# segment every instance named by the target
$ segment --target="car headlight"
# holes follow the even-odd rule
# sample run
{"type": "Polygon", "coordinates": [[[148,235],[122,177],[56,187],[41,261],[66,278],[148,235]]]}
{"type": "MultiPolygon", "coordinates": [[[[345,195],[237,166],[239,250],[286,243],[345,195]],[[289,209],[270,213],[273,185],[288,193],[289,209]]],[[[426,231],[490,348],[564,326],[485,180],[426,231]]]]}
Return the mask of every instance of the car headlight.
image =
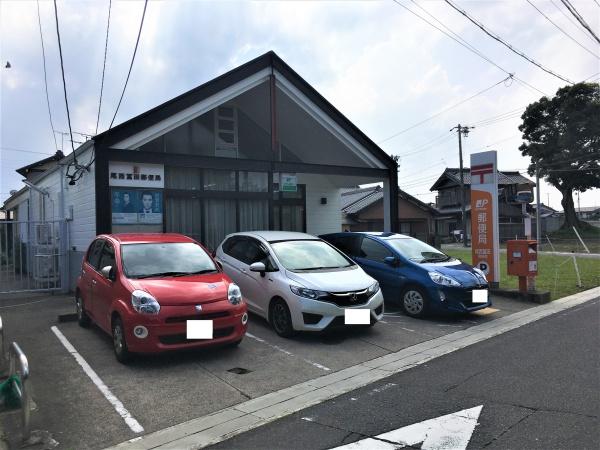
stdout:
{"type": "Polygon", "coordinates": [[[370,297],[378,292],[380,287],[378,282],[376,282],[368,288],[367,291],[368,296],[370,297]]]}
{"type": "Polygon", "coordinates": [[[133,307],[136,312],[146,314],[158,314],[160,310],[160,305],[156,299],[152,295],[147,292],[140,290],[133,290],[131,298],[131,302],[133,307]]]}
{"type": "Polygon", "coordinates": [[[432,281],[433,281],[437,284],[443,285],[445,286],[460,287],[461,285],[459,282],[452,278],[448,276],[442,275],[441,273],[437,272],[428,272],[429,275],[432,281]]]}
{"type": "Polygon", "coordinates": [[[228,299],[231,304],[236,305],[240,304],[242,301],[242,294],[240,288],[234,283],[230,283],[228,289],[228,299]]]}
{"type": "Polygon", "coordinates": [[[324,297],[328,295],[326,292],[310,289],[294,285],[290,285],[290,288],[293,293],[299,296],[315,300],[324,297]]]}
{"type": "Polygon", "coordinates": [[[481,278],[483,282],[487,283],[487,279],[485,274],[483,271],[476,267],[473,267],[473,271],[481,278]]]}

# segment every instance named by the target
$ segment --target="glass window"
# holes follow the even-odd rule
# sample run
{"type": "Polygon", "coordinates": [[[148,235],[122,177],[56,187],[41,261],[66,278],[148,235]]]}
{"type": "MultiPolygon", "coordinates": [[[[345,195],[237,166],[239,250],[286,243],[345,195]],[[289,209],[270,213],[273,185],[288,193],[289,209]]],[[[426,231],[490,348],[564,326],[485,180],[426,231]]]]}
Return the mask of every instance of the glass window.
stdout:
{"type": "Polygon", "coordinates": [[[239,190],[243,192],[268,192],[268,174],[265,172],[253,172],[239,171],[239,190]]]}
{"type": "Polygon", "coordinates": [[[206,199],[204,202],[204,213],[205,221],[204,225],[203,242],[208,249],[212,251],[218,247],[226,235],[236,232],[236,200],[206,199]]]}
{"type": "Polygon", "coordinates": [[[201,199],[178,197],[172,197],[167,199],[166,206],[165,219],[167,232],[171,232],[180,233],[189,236],[198,241],[202,241],[201,232],[201,199]]]}
{"type": "Polygon", "coordinates": [[[382,262],[384,258],[389,256],[393,256],[391,252],[385,246],[378,242],[374,240],[364,236],[361,246],[359,256],[363,258],[375,261],[382,262]]]}
{"type": "Polygon", "coordinates": [[[238,200],[239,214],[239,231],[252,231],[268,229],[268,200],[238,200]]]}
{"type": "Polygon", "coordinates": [[[200,190],[201,186],[201,169],[180,167],[165,167],[165,187],[169,189],[196,190],[200,190]]]}
{"type": "Polygon", "coordinates": [[[138,149],[144,151],[161,152],[237,158],[245,158],[261,160],[272,160],[270,131],[271,127],[270,98],[270,84],[266,81],[239,95],[226,104],[217,107],[189,121],[143,145],[138,149]]]}
{"type": "Polygon", "coordinates": [[[353,266],[355,264],[334,248],[325,242],[320,240],[296,240],[290,241],[273,242],[271,245],[278,259],[285,268],[292,271],[305,271],[327,269],[334,269],[353,266]]]}
{"type": "Polygon", "coordinates": [[[96,239],[90,246],[88,252],[88,262],[93,268],[98,268],[98,264],[100,259],[101,251],[105,241],[102,239],[96,239]]]}
{"type": "Polygon", "coordinates": [[[123,244],[122,249],[122,262],[125,275],[129,278],[142,278],[166,276],[170,275],[175,276],[217,272],[217,268],[211,258],[199,245],[189,242],[181,243],[159,243],[137,244],[123,244]]]}
{"type": "Polygon", "coordinates": [[[359,254],[358,250],[360,241],[360,237],[355,235],[350,235],[346,236],[336,236],[330,239],[327,239],[330,243],[349,256],[355,256],[359,254]]]}
{"type": "Polygon", "coordinates": [[[235,171],[219,170],[204,170],[204,190],[219,191],[236,191],[236,176],[235,171]]]}
{"type": "Polygon", "coordinates": [[[266,248],[259,242],[254,239],[245,237],[235,237],[230,239],[229,239],[223,247],[224,252],[230,256],[248,265],[250,265],[256,262],[262,262],[267,270],[268,271],[276,270],[276,267],[266,248]]]}
{"type": "Polygon", "coordinates": [[[426,262],[447,261],[452,258],[433,247],[415,238],[397,238],[387,240],[388,244],[391,246],[407,259],[419,262],[426,262]]]}
{"type": "Polygon", "coordinates": [[[100,262],[98,266],[101,269],[107,266],[111,266],[116,272],[115,255],[113,246],[107,243],[106,243],[100,257],[100,262]]]}

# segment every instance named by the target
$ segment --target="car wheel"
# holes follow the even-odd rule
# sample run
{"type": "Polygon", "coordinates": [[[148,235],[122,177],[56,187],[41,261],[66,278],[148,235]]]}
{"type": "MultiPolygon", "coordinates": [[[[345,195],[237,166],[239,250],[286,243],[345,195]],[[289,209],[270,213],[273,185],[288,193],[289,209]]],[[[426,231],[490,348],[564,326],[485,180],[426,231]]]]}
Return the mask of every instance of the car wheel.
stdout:
{"type": "Polygon", "coordinates": [[[128,349],[125,337],[125,333],[122,321],[120,317],[115,317],[112,323],[112,328],[113,346],[116,358],[120,363],[124,363],[128,362],[131,358],[131,354],[128,349]]]}
{"type": "Polygon", "coordinates": [[[91,320],[85,311],[83,303],[83,299],[81,298],[79,294],[76,294],[75,301],[76,311],[78,324],[82,327],[86,328],[90,326],[91,320]]]}
{"type": "Polygon", "coordinates": [[[428,299],[422,289],[412,286],[404,290],[401,295],[401,307],[406,314],[412,317],[419,318],[423,317],[427,314],[428,304],[428,299]]]}
{"type": "Polygon", "coordinates": [[[285,301],[278,299],[271,303],[269,316],[271,325],[279,336],[287,338],[292,336],[296,333],[293,328],[290,311],[285,301]]]}

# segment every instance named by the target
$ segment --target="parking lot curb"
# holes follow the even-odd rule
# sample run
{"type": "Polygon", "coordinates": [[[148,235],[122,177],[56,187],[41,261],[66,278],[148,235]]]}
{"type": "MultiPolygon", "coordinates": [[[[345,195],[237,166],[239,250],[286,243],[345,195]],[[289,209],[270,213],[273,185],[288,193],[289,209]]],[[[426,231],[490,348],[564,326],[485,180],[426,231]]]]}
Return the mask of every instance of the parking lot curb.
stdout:
{"type": "Polygon", "coordinates": [[[214,413],[135,438],[117,445],[110,449],[198,449],[217,443],[244,432],[327,400],[417,366],[433,359],[480,342],[600,297],[600,288],[595,288],[525,310],[418,344],[296,385],[252,399],[214,413]]]}

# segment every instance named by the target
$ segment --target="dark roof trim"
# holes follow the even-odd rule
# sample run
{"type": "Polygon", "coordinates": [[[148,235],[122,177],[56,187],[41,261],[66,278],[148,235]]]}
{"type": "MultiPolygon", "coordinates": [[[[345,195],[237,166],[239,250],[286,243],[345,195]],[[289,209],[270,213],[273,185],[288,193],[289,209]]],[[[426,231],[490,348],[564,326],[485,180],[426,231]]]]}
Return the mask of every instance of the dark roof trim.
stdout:
{"type": "Polygon", "coordinates": [[[58,161],[65,157],[62,151],[58,150],[55,154],[41,160],[39,160],[26,166],[20,168],[15,171],[25,177],[26,177],[29,172],[36,171],[41,171],[37,168],[53,161],[58,161]]]}
{"type": "Polygon", "coordinates": [[[265,68],[271,67],[281,73],[298,89],[327,114],[357,141],[366,148],[381,162],[390,169],[395,169],[396,165],[394,160],[330,103],[296,72],[271,50],[262,55],[162,104],[116,126],[94,137],[94,141],[103,147],[109,147],[185,109],[241,81],[265,68]]]}

